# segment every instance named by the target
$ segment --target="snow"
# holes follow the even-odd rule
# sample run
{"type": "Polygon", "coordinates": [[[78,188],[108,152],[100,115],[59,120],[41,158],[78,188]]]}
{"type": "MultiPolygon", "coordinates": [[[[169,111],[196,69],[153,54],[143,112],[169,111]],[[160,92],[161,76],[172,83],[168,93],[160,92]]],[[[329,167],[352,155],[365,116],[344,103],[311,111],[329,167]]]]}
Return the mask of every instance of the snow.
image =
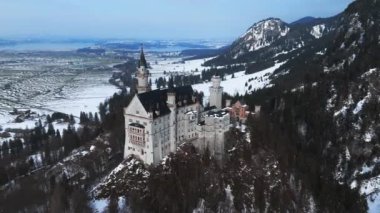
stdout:
{"type": "Polygon", "coordinates": [[[346,146],[345,154],[346,160],[350,160],[351,158],[351,157],[348,147],[346,146]]]}
{"type": "Polygon", "coordinates": [[[315,55],[324,55],[326,52],[327,48],[325,48],[325,49],[315,53],[317,54],[315,55]]]}
{"type": "Polygon", "coordinates": [[[334,85],[332,85],[331,88],[331,92],[333,93],[332,97],[327,100],[326,109],[328,111],[329,111],[334,108],[335,104],[334,103],[337,97],[336,91],[334,87],[334,85]]]}
{"type": "Polygon", "coordinates": [[[375,165],[369,166],[366,165],[366,164],[362,167],[362,171],[359,172],[359,174],[362,174],[360,175],[367,173],[372,172],[373,168],[374,170],[375,165]]]}
{"type": "Polygon", "coordinates": [[[365,101],[365,99],[364,99],[360,101],[359,101],[356,106],[354,110],[353,109],[353,114],[355,114],[359,113],[362,109],[363,105],[365,101]]]}
{"type": "Polygon", "coordinates": [[[184,60],[184,58],[178,57],[174,57],[168,58],[161,56],[146,54],[147,59],[150,63],[151,69],[149,69],[151,75],[150,78],[152,82],[152,89],[156,89],[155,83],[156,79],[162,77],[166,77],[168,81],[169,75],[200,75],[202,70],[207,68],[202,66],[203,63],[214,58],[215,57],[201,59],[191,60],[184,60]]]}
{"type": "Polygon", "coordinates": [[[309,212],[312,213],[317,212],[317,205],[314,200],[312,196],[311,195],[308,201],[309,201],[309,212]]]}
{"type": "Polygon", "coordinates": [[[80,150],[76,149],[78,150],[73,150],[71,155],[70,155],[62,160],[64,161],[62,162],[67,162],[72,161],[77,158],[85,156],[89,154],[89,152],[85,150],[80,150]]]}
{"type": "MultiPolygon", "coordinates": [[[[60,112],[73,115],[79,117],[81,111],[88,112],[97,112],[99,104],[120,90],[108,82],[113,70],[112,65],[124,62],[120,59],[113,59],[105,57],[98,57],[55,54],[18,54],[6,53],[0,52],[0,87],[10,86],[0,90],[0,125],[4,132],[7,128],[16,129],[31,129],[35,127],[35,123],[40,119],[44,122],[47,115],[56,112],[60,112]],[[36,113],[31,118],[19,123],[14,122],[16,116],[9,113],[13,108],[22,109],[28,109],[36,113]]],[[[68,123],[63,123],[53,122],[54,128],[61,131],[67,127],[68,123]]],[[[0,139],[0,143],[5,140],[0,139]]]]}
{"type": "Polygon", "coordinates": [[[372,141],[372,139],[375,135],[374,130],[371,128],[364,134],[363,139],[366,143],[367,141],[367,143],[372,141]]]}
{"type": "Polygon", "coordinates": [[[379,213],[380,211],[380,197],[378,193],[370,195],[367,199],[368,209],[368,213],[379,213]]]}
{"type": "Polygon", "coordinates": [[[228,202],[230,209],[233,209],[234,197],[232,193],[232,190],[230,185],[226,185],[228,186],[225,189],[226,195],[226,199],[228,202]]]}
{"type": "Polygon", "coordinates": [[[369,94],[368,92],[367,96],[366,96],[361,100],[357,103],[355,109],[353,110],[353,114],[358,114],[362,109],[364,104],[367,103],[371,96],[370,92],[369,94]]]}
{"type": "Polygon", "coordinates": [[[376,176],[369,179],[363,180],[361,185],[360,192],[362,194],[368,195],[370,194],[379,192],[380,190],[379,185],[380,187],[380,175],[378,176],[376,176]]]}
{"type": "Polygon", "coordinates": [[[372,68],[374,69],[371,69],[368,71],[364,73],[363,73],[361,77],[363,78],[369,76],[377,71],[377,68],[372,68]]]}
{"type": "Polygon", "coordinates": [[[42,161],[43,163],[42,158],[42,154],[40,153],[36,153],[38,154],[30,155],[28,159],[33,159],[34,165],[37,167],[41,167],[43,165],[42,161]]]}
{"type": "MultiPolygon", "coordinates": [[[[362,195],[366,196],[367,200],[368,208],[368,212],[375,213],[376,211],[376,213],[380,212],[380,175],[379,175],[369,178],[359,181],[359,182],[355,180],[349,185],[353,189],[359,187],[359,191],[362,195]]],[[[380,159],[376,157],[377,158],[374,158],[369,167],[365,162],[360,170],[361,171],[355,170],[354,174],[355,178],[359,173],[359,175],[363,175],[369,173],[371,173],[375,167],[376,164],[380,163],[380,159]]]]}
{"type": "Polygon", "coordinates": [[[319,24],[321,25],[317,25],[313,26],[312,30],[311,30],[310,34],[316,38],[317,39],[321,38],[322,37],[326,27],[324,24],[319,24]]]}
{"type": "Polygon", "coordinates": [[[350,184],[350,188],[353,189],[355,189],[357,186],[357,181],[356,180],[354,181],[350,184]]]}
{"type": "Polygon", "coordinates": [[[304,91],[304,85],[301,85],[301,86],[294,88],[290,91],[293,93],[299,91],[304,91]]]}
{"type": "MultiPolygon", "coordinates": [[[[225,81],[220,82],[222,87],[223,87],[223,91],[231,95],[233,95],[237,93],[241,94],[252,91],[264,88],[270,86],[270,80],[269,78],[275,70],[279,68],[284,62],[278,63],[272,67],[256,73],[245,75],[244,71],[235,73],[235,78],[231,78],[231,75],[227,76],[225,81]],[[251,90],[248,90],[249,86],[251,86],[251,90]],[[246,88],[245,83],[248,83],[246,88]]],[[[202,91],[204,93],[206,100],[209,95],[209,88],[211,85],[210,81],[205,83],[197,84],[193,85],[193,89],[198,91],[202,91]]]]}
{"type": "Polygon", "coordinates": [[[348,107],[347,106],[343,106],[341,109],[334,113],[334,117],[336,117],[342,114],[344,116],[346,114],[348,107]]]}
{"type": "Polygon", "coordinates": [[[296,49],[289,51],[283,51],[278,53],[273,56],[273,58],[274,58],[280,55],[285,55],[289,53],[290,52],[294,51],[296,49]]]}
{"type": "Polygon", "coordinates": [[[105,211],[107,206],[108,206],[109,200],[107,199],[99,199],[95,200],[95,199],[91,201],[91,206],[94,211],[94,212],[99,213],[101,213],[105,211]]]}
{"type": "Polygon", "coordinates": [[[110,173],[113,174],[117,174],[118,173],[125,168],[125,165],[121,164],[120,164],[110,173]]]}
{"type": "Polygon", "coordinates": [[[59,98],[48,103],[46,103],[46,108],[55,111],[73,115],[79,117],[80,112],[94,112],[92,113],[98,112],[98,107],[100,103],[105,101],[105,99],[111,97],[115,93],[119,92],[119,89],[114,86],[107,83],[97,85],[92,85],[89,87],[73,93],[68,97],[63,99],[59,98]]]}
{"type": "Polygon", "coordinates": [[[16,123],[8,121],[9,122],[4,123],[0,123],[0,126],[2,126],[4,130],[9,128],[12,129],[31,129],[35,127],[36,122],[38,122],[38,120],[27,120],[25,121],[20,123],[16,123]]]}
{"type": "MultiPolygon", "coordinates": [[[[283,25],[283,29],[281,28],[282,22],[280,19],[268,19],[259,22],[255,24],[247,30],[247,32],[240,37],[246,44],[246,48],[250,51],[255,51],[268,46],[272,44],[273,42],[279,38],[287,35],[290,29],[289,27],[283,25]],[[274,37],[268,37],[265,35],[269,34],[274,35],[274,37]],[[267,33],[270,32],[272,33],[267,33]]],[[[242,53],[238,53],[238,54],[234,56],[236,57],[242,53]]]]}

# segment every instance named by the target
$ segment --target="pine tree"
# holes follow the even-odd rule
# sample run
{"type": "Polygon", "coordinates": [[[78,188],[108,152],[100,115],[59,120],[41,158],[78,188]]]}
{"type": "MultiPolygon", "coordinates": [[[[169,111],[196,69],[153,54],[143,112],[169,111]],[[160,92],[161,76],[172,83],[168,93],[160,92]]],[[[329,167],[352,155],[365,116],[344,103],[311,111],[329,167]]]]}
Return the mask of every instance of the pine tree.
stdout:
{"type": "Polygon", "coordinates": [[[92,112],[89,112],[88,118],[90,122],[93,122],[94,121],[94,117],[92,112]]]}
{"type": "Polygon", "coordinates": [[[2,154],[3,156],[7,156],[9,153],[9,148],[8,143],[6,140],[4,143],[3,141],[2,148],[2,154]]]}
{"type": "Polygon", "coordinates": [[[102,103],[101,102],[99,106],[99,110],[100,120],[103,121],[104,121],[104,120],[106,116],[106,105],[102,103]]]}
{"type": "Polygon", "coordinates": [[[54,135],[55,134],[55,130],[53,125],[54,124],[50,123],[48,125],[48,130],[47,134],[50,135],[54,135]]]}
{"type": "Polygon", "coordinates": [[[117,213],[118,211],[118,198],[116,194],[115,193],[111,193],[110,200],[109,198],[108,211],[110,213],[117,213]]]}
{"type": "Polygon", "coordinates": [[[75,120],[73,115],[71,113],[69,120],[70,118],[69,123],[71,124],[75,124],[75,120]]]}
{"type": "Polygon", "coordinates": [[[100,123],[99,117],[97,112],[95,112],[94,119],[95,124],[97,125],[101,124],[100,123]]]}
{"type": "Polygon", "coordinates": [[[47,115],[46,120],[48,123],[52,123],[53,122],[51,116],[49,115],[47,115]]]}

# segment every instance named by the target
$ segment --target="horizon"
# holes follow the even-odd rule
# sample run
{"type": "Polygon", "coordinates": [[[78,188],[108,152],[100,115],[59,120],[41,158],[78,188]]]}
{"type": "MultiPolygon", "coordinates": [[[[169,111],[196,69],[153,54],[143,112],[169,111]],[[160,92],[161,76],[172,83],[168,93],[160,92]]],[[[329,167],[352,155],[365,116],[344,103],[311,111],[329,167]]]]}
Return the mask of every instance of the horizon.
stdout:
{"type": "Polygon", "coordinates": [[[128,40],[208,40],[213,39],[230,41],[238,37],[253,24],[261,20],[272,17],[279,18],[288,23],[310,16],[318,18],[327,18],[338,14],[344,10],[352,0],[339,0],[332,2],[325,0],[313,0],[305,2],[298,0],[290,0],[286,2],[275,0],[263,2],[256,0],[240,0],[233,2],[226,0],[209,0],[202,2],[198,0],[162,0],[158,2],[147,0],[126,2],[121,0],[113,0],[105,2],[98,0],[83,0],[79,2],[72,0],[41,0],[36,3],[25,0],[3,2],[0,19],[9,21],[4,22],[0,32],[0,39],[67,39],[128,40]]]}

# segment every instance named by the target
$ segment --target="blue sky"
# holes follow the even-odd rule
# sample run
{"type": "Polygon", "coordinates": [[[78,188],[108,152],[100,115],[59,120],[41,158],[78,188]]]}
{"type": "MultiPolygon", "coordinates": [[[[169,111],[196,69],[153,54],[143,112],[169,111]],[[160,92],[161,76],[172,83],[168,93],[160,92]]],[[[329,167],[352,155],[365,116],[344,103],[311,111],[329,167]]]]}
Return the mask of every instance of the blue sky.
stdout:
{"type": "Polygon", "coordinates": [[[236,38],[255,22],[270,17],[277,17],[290,22],[306,16],[325,17],[331,16],[343,11],[352,0],[0,0],[0,37],[37,36],[49,36],[105,38],[167,39],[229,39],[236,38]]]}

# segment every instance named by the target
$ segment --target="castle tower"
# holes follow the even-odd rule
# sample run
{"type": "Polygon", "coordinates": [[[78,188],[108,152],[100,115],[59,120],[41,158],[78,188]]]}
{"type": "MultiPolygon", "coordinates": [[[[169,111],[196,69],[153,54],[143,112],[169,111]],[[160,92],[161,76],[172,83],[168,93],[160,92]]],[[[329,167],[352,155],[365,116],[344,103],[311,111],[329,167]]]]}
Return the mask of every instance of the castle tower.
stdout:
{"type": "Polygon", "coordinates": [[[221,78],[218,76],[213,76],[211,80],[212,81],[212,85],[209,89],[210,91],[210,95],[209,100],[210,106],[214,106],[221,110],[222,106],[222,99],[223,87],[220,86],[221,82],[221,78]]]}
{"type": "Polygon", "coordinates": [[[141,48],[140,59],[138,65],[138,69],[136,73],[136,78],[138,82],[137,87],[138,94],[147,92],[151,90],[149,83],[149,72],[147,69],[147,64],[144,53],[143,48],[142,46],[141,48]]]}

